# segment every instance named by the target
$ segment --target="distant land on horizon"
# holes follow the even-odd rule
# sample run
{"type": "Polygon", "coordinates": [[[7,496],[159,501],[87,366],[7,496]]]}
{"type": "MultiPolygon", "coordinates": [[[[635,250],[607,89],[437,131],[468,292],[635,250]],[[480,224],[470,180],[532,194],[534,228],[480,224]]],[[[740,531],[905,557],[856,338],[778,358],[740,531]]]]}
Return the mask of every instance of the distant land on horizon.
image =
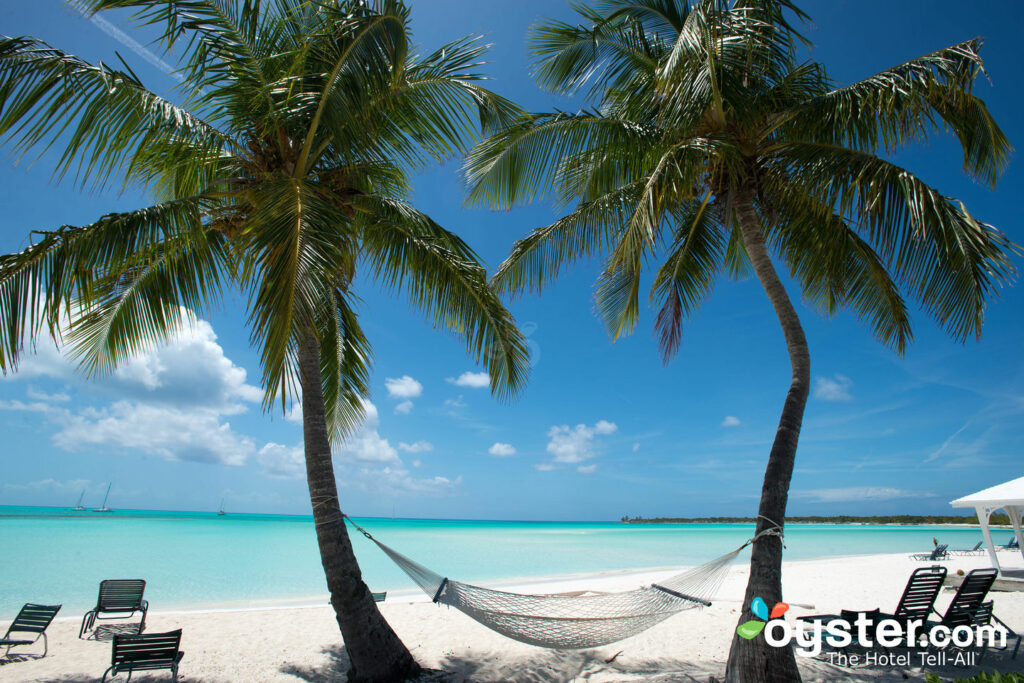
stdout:
{"type": "MultiPolygon", "coordinates": [[[[963,524],[978,526],[976,515],[892,515],[870,516],[832,515],[830,516],[795,516],[786,518],[786,523],[875,524],[926,525],[933,524],[963,524]]],[[[668,518],[664,517],[650,518],[623,516],[619,521],[626,523],[724,524],[755,523],[756,517],[709,517],[687,518],[668,518]]],[[[990,516],[990,526],[1010,526],[1009,516],[1004,513],[995,513],[990,516]]]]}

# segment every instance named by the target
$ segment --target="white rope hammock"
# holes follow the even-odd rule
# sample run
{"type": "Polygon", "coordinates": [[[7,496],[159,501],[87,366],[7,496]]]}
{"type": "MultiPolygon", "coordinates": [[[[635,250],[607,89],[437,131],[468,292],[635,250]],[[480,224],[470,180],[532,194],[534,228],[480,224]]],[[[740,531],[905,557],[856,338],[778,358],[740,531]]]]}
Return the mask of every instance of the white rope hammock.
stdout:
{"type": "Polygon", "coordinates": [[[454,607],[494,631],[521,642],[553,649],[584,649],[608,644],[637,634],[684,610],[709,606],[727,573],[729,564],[746,546],[764,536],[782,536],[782,531],[777,525],[762,531],[735,550],[709,562],[677,574],[659,583],[626,592],[612,593],[585,592],[581,593],[529,595],[498,591],[451,580],[436,573],[380,542],[345,515],[351,524],[385,553],[436,603],[454,607]]]}

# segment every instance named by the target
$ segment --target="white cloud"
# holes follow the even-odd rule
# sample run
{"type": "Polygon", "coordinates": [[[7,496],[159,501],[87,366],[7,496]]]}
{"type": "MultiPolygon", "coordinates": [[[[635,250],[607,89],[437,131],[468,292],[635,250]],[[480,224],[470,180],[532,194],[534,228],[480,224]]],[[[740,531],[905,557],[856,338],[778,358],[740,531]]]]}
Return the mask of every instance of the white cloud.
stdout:
{"type": "Polygon", "coordinates": [[[403,442],[398,443],[399,450],[410,453],[415,453],[428,452],[433,450],[433,445],[429,442],[421,440],[411,444],[403,442]]]}
{"type": "Polygon", "coordinates": [[[595,456],[594,441],[596,436],[614,433],[618,429],[616,424],[602,420],[591,427],[581,424],[571,429],[568,425],[552,426],[548,432],[549,442],[546,449],[548,453],[554,456],[553,463],[577,464],[585,461],[595,456]]]}
{"type": "Polygon", "coordinates": [[[50,491],[58,493],[74,493],[79,494],[92,488],[96,489],[97,485],[85,479],[77,479],[61,481],[50,478],[24,483],[12,483],[6,482],[0,486],[0,489],[7,491],[50,491]]]}
{"type": "Polygon", "coordinates": [[[635,453],[639,451],[640,447],[640,444],[641,443],[637,442],[632,445],[632,452],[634,452],[635,453]]]}
{"type": "MultiPolygon", "coordinates": [[[[258,404],[263,398],[262,389],[246,383],[246,370],[234,364],[225,354],[212,327],[206,320],[197,319],[189,310],[181,309],[184,325],[167,343],[152,346],[139,352],[108,375],[92,381],[77,373],[75,362],[65,357],[51,344],[40,344],[36,353],[24,355],[17,372],[8,375],[9,380],[47,377],[67,380],[72,386],[83,387],[124,400],[186,408],[204,408],[225,415],[247,412],[249,404],[258,404]]],[[[29,394],[50,402],[64,401],[67,393],[40,394],[30,387],[29,394]]]]}
{"type": "Polygon", "coordinates": [[[410,376],[406,375],[399,378],[387,378],[385,381],[386,388],[390,397],[394,398],[409,399],[419,397],[422,393],[423,385],[410,376]]]}
{"type": "Polygon", "coordinates": [[[369,463],[401,464],[397,450],[389,444],[388,440],[381,437],[378,431],[379,419],[378,411],[375,405],[369,402],[364,402],[365,418],[363,423],[357,431],[345,440],[343,444],[335,449],[335,458],[341,462],[353,464],[369,463]]]}
{"type": "Polygon", "coordinates": [[[88,408],[62,419],[63,424],[53,435],[53,440],[58,447],[68,451],[78,451],[85,445],[112,447],[154,455],[173,461],[184,460],[235,466],[243,465],[254,452],[254,444],[249,438],[233,431],[229,423],[220,421],[218,412],[207,409],[181,409],[172,407],[119,401],[106,408],[88,408]]]}
{"type": "Polygon", "coordinates": [[[463,401],[463,396],[460,394],[456,399],[447,399],[443,401],[443,406],[447,415],[457,419],[464,419],[464,410],[467,406],[467,402],[463,401]]]}
{"type": "Polygon", "coordinates": [[[794,492],[798,497],[805,498],[814,503],[835,503],[896,500],[904,499],[934,497],[936,494],[925,492],[907,490],[890,487],[862,486],[853,487],[814,489],[794,492]]]}
{"type": "Polygon", "coordinates": [[[71,399],[70,395],[64,392],[59,392],[51,394],[40,391],[31,386],[29,386],[26,391],[27,397],[34,400],[52,403],[61,403],[70,401],[71,399]]]}
{"type": "Polygon", "coordinates": [[[446,381],[457,386],[473,388],[485,388],[490,386],[490,378],[488,372],[467,372],[462,373],[458,378],[447,378],[446,381]]]}
{"type": "MultiPolygon", "coordinates": [[[[436,496],[449,494],[461,485],[461,475],[454,478],[442,476],[419,478],[412,476],[399,456],[398,449],[412,453],[432,451],[433,445],[425,441],[418,441],[411,444],[401,442],[396,450],[379,432],[379,411],[373,403],[364,402],[365,418],[363,424],[340,446],[335,448],[333,458],[340,487],[353,487],[383,495],[403,494],[436,496]]],[[[256,456],[264,475],[273,478],[302,478],[305,473],[304,451],[301,443],[291,447],[268,442],[256,456]]],[[[422,464],[418,459],[411,463],[414,468],[419,468],[422,464]]]]}
{"type": "Polygon", "coordinates": [[[721,426],[726,428],[739,426],[742,422],[736,417],[731,415],[727,415],[721,423],[721,426]]]}
{"type": "Polygon", "coordinates": [[[555,469],[554,465],[547,463],[534,464],[534,468],[539,471],[551,471],[555,469]]]}
{"type": "Polygon", "coordinates": [[[20,412],[61,413],[66,412],[56,408],[49,403],[37,401],[29,403],[16,399],[11,401],[4,400],[0,400],[0,410],[20,412]]]}
{"type": "Polygon", "coordinates": [[[412,410],[414,406],[414,402],[407,400],[400,403],[395,406],[394,411],[397,414],[409,414],[412,410]]]}
{"type": "Polygon", "coordinates": [[[302,445],[289,447],[270,442],[260,449],[256,458],[262,469],[263,474],[271,478],[288,479],[295,479],[302,478],[306,474],[304,450],[302,445]]]}
{"type": "Polygon", "coordinates": [[[817,378],[814,390],[814,398],[825,401],[836,402],[847,401],[851,401],[853,397],[850,393],[850,389],[853,383],[848,377],[837,373],[833,379],[822,377],[817,378]]]}
{"type": "Polygon", "coordinates": [[[236,466],[244,464],[256,451],[252,440],[235,432],[222,417],[246,412],[251,404],[262,401],[262,390],[246,383],[247,372],[227,358],[211,325],[182,308],[183,326],[170,340],[143,350],[99,380],[89,380],[75,373],[75,364],[50,344],[39,345],[37,353],[26,356],[18,372],[9,377],[13,380],[35,377],[63,378],[71,388],[87,389],[92,393],[114,397],[112,404],[72,410],[55,406],[71,398],[67,392],[47,394],[30,386],[26,392],[37,401],[28,405],[18,401],[0,402],[0,409],[45,411],[54,424],[52,441],[63,450],[76,451],[88,446],[130,450],[171,460],[187,460],[236,466]]]}
{"type": "Polygon", "coordinates": [[[511,444],[499,442],[495,442],[488,450],[491,455],[499,457],[506,457],[515,455],[517,451],[511,444]]]}
{"type": "Polygon", "coordinates": [[[582,465],[577,467],[577,472],[585,474],[590,474],[596,471],[597,467],[597,464],[586,465],[586,466],[582,465]]]}

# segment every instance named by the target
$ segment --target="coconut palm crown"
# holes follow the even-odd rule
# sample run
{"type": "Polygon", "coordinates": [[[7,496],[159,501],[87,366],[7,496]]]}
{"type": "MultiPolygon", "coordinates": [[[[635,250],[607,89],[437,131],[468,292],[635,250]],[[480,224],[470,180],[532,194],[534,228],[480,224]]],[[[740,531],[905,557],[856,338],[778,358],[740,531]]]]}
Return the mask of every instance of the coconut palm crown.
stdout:
{"type": "Polygon", "coordinates": [[[159,35],[158,44],[181,57],[177,93],[166,98],[148,89],[127,65],[93,64],[30,37],[0,37],[0,135],[17,154],[57,153],[55,176],[71,175],[82,188],[101,189],[117,184],[149,189],[158,202],[143,209],[107,215],[87,225],[36,232],[23,252],[0,257],[0,370],[14,370],[26,343],[46,335],[67,345],[88,372],[105,372],[143,348],[167,338],[184,324],[183,308],[201,315],[233,288],[245,294],[252,344],[259,349],[266,407],[302,401],[307,472],[324,569],[351,663],[350,680],[399,680],[417,671],[414,660],[377,612],[352,553],[338,501],[329,442],[338,443],[360,423],[369,387],[371,347],[361,328],[354,285],[359,269],[411,300],[433,324],[463,338],[472,357],[486,364],[494,393],[504,399],[522,388],[528,375],[527,348],[510,315],[489,286],[483,265],[465,242],[410,206],[410,173],[467,149],[482,131],[507,126],[520,112],[509,102],[481,86],[484,45],[477,38],[465,38],[423,55],[411,45],[408,7],[398,0],[81,0],[83,11],[125,9],[159,35]]]}
{"type": "MultiPolygon", "coordinates": [[[[589,110],[529,114],[491,136],[471,152],[465,170],[471,204],[500,208],[544,198],[567,208],[564,217],[519,239],[492,281],[505,293],[541,292],[569,263],[602,253],[605,260],[595,291],[596,309],[613,338],[634,328],[639,315],[642,273],[654,269],[649,301],[656,308],[655,331],[666,362],[679,350],[683,322],[696,311],[721,273],[741,277],[753,271],[767,293],[782,326],[794,372],[763,481],[758,532],[782,524],[810,378],[810,357],[800,321],[771,259],[785,265],[806,301],[828,315],[847,308],[864,321],[880,341],[902,354],[912,336],[907,298],[912,298],[957,341],[981,334],[985,305],[1013,275],[1011,256],[1020,251],[1004,234],[890,159],[891,154],[943,127],[962,143],[964,170],[974,179],[992,186],[1006,165],[1012,148],[972,86],[982,70],[979,38],[941,49],[844,87],[832,82],[822,64],[798,59],[804,39],[793,25],[807,17],[785,0],[598,0],[596,7],[574,2],[578,22],[546,21],[532,31],[536,80],[553,93],[585,97],[589,110]]],[[[796,680],[799,676],[791,650],[736,637],[726,675],[731,681],[796,680]]],[[[781,602],[781,538],[767,534],[754,544],[744,610],[754,597],[781,602]]]]}

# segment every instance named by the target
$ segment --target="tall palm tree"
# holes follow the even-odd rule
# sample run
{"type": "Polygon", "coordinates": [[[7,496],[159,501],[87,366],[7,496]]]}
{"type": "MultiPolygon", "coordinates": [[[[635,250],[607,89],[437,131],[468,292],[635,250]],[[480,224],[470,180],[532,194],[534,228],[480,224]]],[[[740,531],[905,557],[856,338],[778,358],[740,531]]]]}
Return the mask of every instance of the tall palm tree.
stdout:
{"type": "MultiPolygon", "coordinates": [[[[649,301],[659,309],[654,324],[665,361],[678,351],[683,323],[709,294],[719,273],[741,275],[753,270],[778,316],[792,366],[792,377],[768,460],[758,512],[757,532],[782,525],[810,380],[810,356],[800,320],[770,255],[786,266],[807,302],[829,315],[846,307],[866,322],[879,340],[901,354],[912,337],[906,297],[911,295],[955,340],[980,335],[985,304],[1012,275],[1010,254],[1019,251],[1000,231],[974,218],[960,202],[944,195],[886,157],[906,144],[923,141],[936,126],[951,129],[963,145],[965,171],[992,186],[1010,156],[1010,145],[972,86],[982,67],[977,39],[939,50],[840,88],[820,64],[796,58],[803,39],[789,21],[807,18],[786,0],[701,0],[599,0],[596,9],[574,3],[578,22],[547,21],[532,31],[536,79],[554,93],[585,96],[592,110],[527,115],[471,151],[466,168],[470,203],[502,208],[544,197],[572,208],[563,218],[518,240],[493,280],[504,293],[540,292],[568,263],[603,252],[607,256],[596,289],[596,308],[613,338],[632,329],[638,319],[641,276],[646,264],[656,264],[649,301]]],[[[799,680],[793,650],[735,636],[727,667],[729,681],[799,680]]],[[[765,534],[753,546],[744,610],[757,595],[770,603],[781,600],[782,538],[765,534]]]]}
{"type": "Polygon", "coordinates": [[[91,224],[35,233],[27,250],[0,258],[0,370],[14,368],[25,343],[42,335],[65,340],[88,372],[105,372],[142,348],[165,339],[183,324],[182,307],[201,314],[234,285],[246,295],[252,343],[259,348],[266,408],[301,400],[308,483],[324,572],[350,661],[349,681],[394,681],[416,673],[418,664],[380,615],[360,574],[339,504],[330,449],[361,423],[369,378],[372,349],[360,326],[353,283],[360,266],[393,291],[404,293],[435,324],[464,339],[471,356],[486,363],[494,393],[503,398],[521,389],[528,375],[527,348],[510,315],[489,286],[484,268],[466,243],[409,205],[409,172],[468,148],[480,130],[506,124],[518,112],[512,104],[481,87],[480,59],[487,48],[474,38],[463,39],[421,56],[410,48],[409,10],[400,0],[89,0],[80,4],[88,11],[128,8],[139,23],[157,26],[163,47],[183,54],[178,95],[173,101],[148,90],[130,68],[91,63],[28,37],[0,39],[0,133],[21,153],[58,146],[57,176],[72,172],[81,185],[100,189],[115,181],[151,189],[159,203],[142,209],[104,216],[91,224]]]}

